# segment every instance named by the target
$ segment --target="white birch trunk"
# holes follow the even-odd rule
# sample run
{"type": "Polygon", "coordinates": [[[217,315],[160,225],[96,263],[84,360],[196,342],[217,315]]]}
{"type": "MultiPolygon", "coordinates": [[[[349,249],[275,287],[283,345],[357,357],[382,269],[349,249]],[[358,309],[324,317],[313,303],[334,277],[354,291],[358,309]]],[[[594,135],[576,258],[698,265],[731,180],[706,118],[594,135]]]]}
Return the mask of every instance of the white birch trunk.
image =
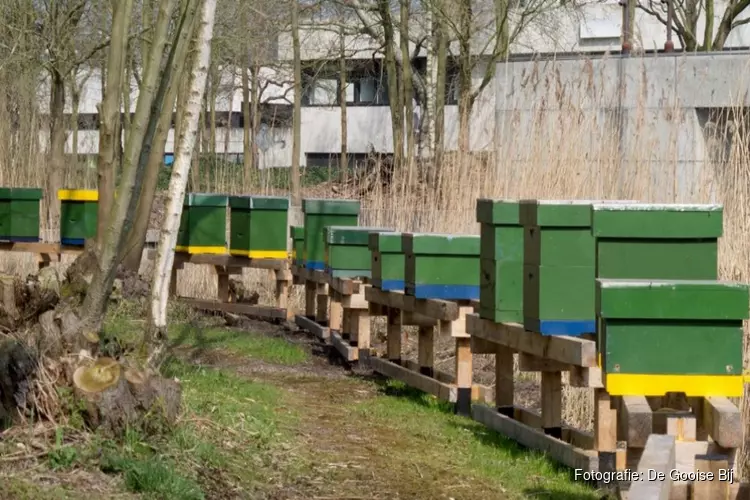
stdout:
{"type": "Polygon", "coordinates": [[[436,114],[435,109],[437,72],[436,55],[436,49],[433,34],[433,20],[434,14],[431,6],[428,6],[427,13],[427,23],[428,41],[425,45],[426,53],[425,101],[421,110],[420,126],[421,130],[422,155],[427,158],[431,158],[435,149],[435,118],[436,114]]]}
{"type": "MultiPolygon", "coordinates": [[[[211,46],[217,0],[204,0],[200,25],[198,33],[198,50],[189,79],[189,93],[184,116],[184,125],[178,139],[169,187],[166,212],[158,246],[151,295],[151,326],[157,330],[165,331],[167,324],[167,305],[171,275],[174,259],[174,253],[190,166],[196,140],[203,97],[205,90],[211,51],[211,46]]],[[[161,354],[154,351],[149,361],[161,354]]]]}

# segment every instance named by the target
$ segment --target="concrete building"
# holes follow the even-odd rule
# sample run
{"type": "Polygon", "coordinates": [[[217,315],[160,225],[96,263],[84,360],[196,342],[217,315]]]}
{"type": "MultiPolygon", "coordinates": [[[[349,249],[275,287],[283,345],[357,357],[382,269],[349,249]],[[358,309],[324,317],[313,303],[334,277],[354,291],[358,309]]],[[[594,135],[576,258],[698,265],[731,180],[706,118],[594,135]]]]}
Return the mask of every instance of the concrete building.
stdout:
{"type": "MultiPolygon", "coordinates": [[[[518,85],[531,74],[541,79],[564,79],[590,67],[605,87],[615,89],[619,77],[634,79],[635,62],[620,62],[619,56],[607,59],[595,54],[592,62],[583,62],[580,53],[601,53],[619,50],[622,27],[622,7],[614,0],[605,0],[568,10],[559,9],[537,18],[514,42],[511,61],[499,64],[494,84],[488,85],[475,104],[471,121],[471,146],[475,151],[492,148],[500,132],[508,130],[506,113],[533,108],[542,96],[518,85]]],[[[341,148],[341,112],[338,102],[340,39],[336,30],[316,28],[304,29],[301,36],[304,65],[301,165],[308,166],[335,164],[341,148]]],[[[371,37],[360,34],[346,37],[343,45],[348,67],[347,106],[347,150],[356,159],[372,151],[383,153],[393,152],[386,77],[381,54],[371,37]]],[[[285,167],[291,164],[291,135],[290,124],[292,92],[290,78],[291,42],[289,33],[281,33],[274,45],[278,64],[261,70],[258,84],[262,89],[262,119],[260,167],[285,167]]],[[[236,68],[224,68],[217,100],[217,139],[214,151],[241,162],[243,132],[241,79],[236,68]]],[[[94,69],[82,84],[76,151],[80,154],[96,154],[98,141],[96,108],[101,96],[100,77],[94,69]]],[[[665,56],[649,59],[639,67],[655,80],[674,73],[678,67],[714,73],[714,69],[744,56],[665,56]],[[677,63],[677,59],[696,61],[692,63],[677,63]]],[[[634,39],[636,47],[645,50],[661,49],[666,39],[666,29],[657,19],[639,10],[636,15],[634,39]]],[[[477,9],[478,26],[473,48],[479,59],[473,70],[474,86],[483,80],[488,64],[487,47],[494,28],[490,13],[477,9]]],[[[455,149],[457,136],[456,73],[450,70],[446,104],[446,149],[455,149]]],[[[733,30],[726,44],[730,48],[750,45],[750,26],[743,25],[733,30]]],[[[416,68],[426,67],[425,52],[412,47],[416,68]]],[[[600,103],[590,105],[602,116],[621,105],[607,105],[600,103]]],[[[424,20],[417,15],[412,32],[424,31],[424,20]]],[[[722,1],[715,5],[717,26],[724,10],[722,1]]],[[[689,103],[691,93],[680,90],[681,103],[689,103]]],[[[173,135],[170,131],[167,147],[167,153],[173,152],[173,135]]],[[[646,91],[652,104],[656,90],[652,85],[646,91]]],[[[67,151],[72,152],[73,135],[69,133],[67,151]]],[[[137,88],[133,83],[131,101],[136,102],[137,88]]],[[[739,92],[744,88],[736,81],[732,90],[739,92]]],[[[44,106],[47,101],[43,88],[40,97],[44,106]]],[[[415,113],[418,120],[422,112],[417,108],[415,113]]]]}

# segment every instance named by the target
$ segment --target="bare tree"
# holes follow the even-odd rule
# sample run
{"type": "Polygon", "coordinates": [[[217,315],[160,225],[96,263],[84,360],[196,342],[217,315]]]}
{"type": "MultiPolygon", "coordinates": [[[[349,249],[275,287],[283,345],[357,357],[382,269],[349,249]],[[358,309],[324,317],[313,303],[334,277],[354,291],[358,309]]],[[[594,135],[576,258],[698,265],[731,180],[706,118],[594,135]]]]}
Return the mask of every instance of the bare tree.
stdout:
{"type": "Polygon", "coordinates": [[[140,163],[146,161],[143,183],[138,200],[136,217],[124,248],[123,267],[137,273],[140,265],[157,188],[158,175],[163,163],[167,137],[171,125],[174,107],[188,54],[190,35],[195,29],[199,0],[187,0],[184,5],[178,26],[173,35],[170,51],[160,84],[158,95],[163,96],[162,110],[154,109],[149,120],[149,127],[153,129],[153,139],[148,148],[144,148],[139,159],[140,163]]]}
{"type": "Polygon", "coordinates": [[[301,136],[301,111],[302,89],[301,50],[300,46],[299,5],[297,0],[292,0],[291,5],[291,30],[293,50],[294,82],[293,123],[292,155],[291,176],[292,202],[294,206],[298,206],[301,202],[300,197],[300,174],[299,170],[300,160],[301,136]]]}
{"type": "Polygon", "coordinates": [[[715,0],[630,0],[634,6],[655,18],[666,27],[671,27],[671,31],[676,35],[682,46],[687,52],[702,51],[719,51],[723,49],[731,32],[738,27],[750,23],[750,17],[742,17],[750,4],[750,0],[730,0],[725,3],[724,10],[719,23],[715,24],[716,9],[715,0]],[[703,31],[699,27],[699,20],[704,20],[703,31]],[[670,6],[673,11],[670,16],[670,6]]]}
{"type": "Polygon", "coordinates": [[[185,109],[185,126],[179,138],[176,150],[167,203],[167,211],[157,252],[156,264],[151,296],[150,328],[154,346],[149,358],[149,365],[157,368],[163,358],[165,347],[167,320],[167,301],[169,294],[169,286],[174,258],[174,249],[176,244],[188,174],[194,149],[202,100],[205,89],[208,69],[210,62],[211,44],[216,8],[216,0],[204,0],[197,43],[198,48],[190,78],[190,99],[185,109]]]}

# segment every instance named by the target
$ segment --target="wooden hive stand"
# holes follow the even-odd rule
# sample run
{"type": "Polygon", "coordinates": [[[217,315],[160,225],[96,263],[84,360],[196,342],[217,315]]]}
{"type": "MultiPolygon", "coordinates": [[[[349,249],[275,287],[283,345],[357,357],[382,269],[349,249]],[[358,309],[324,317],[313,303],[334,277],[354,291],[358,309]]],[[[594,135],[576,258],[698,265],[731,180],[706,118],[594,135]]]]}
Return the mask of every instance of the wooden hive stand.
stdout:
{"type": "Polygon", "coordinates": [[[472,336],[472,353],[496,355],[495,408],[479,404],[473,405],[472,414],[474,419],[529,448],[546,452],[554,459],[574,469],[589,471],[599,471],[598,450],[613,454],[617,451],[615,431],[615,412],[609,410],[609,397],[601,388],[601,372],[597,365],[596,346],[593,340],[563,336],[547,336],[525,331],[521,325],[509,323],[497,323],[479,318],[475,313],[466,317],[466,330],[472,336]],[[598,395],[594,434],[569,427],[562,423],[562,371],[569,371],[571,386],[596,388],[598,395]],[[542,414],[514,405],[514,354],[518,354],[519,371],[542,372],[542,414]]]}
{"type": "Polygon", "coordinates": [[[288,296],[292,277],[287,260],[279,259],[257,259],[231,256],[227,254],[192,254],[176,251],[170,284],[170,295],[176,296],[178,273],[187,264],[212,265],[217,277],[217,285],[218,295],[217,300],[203,300],[187,297],[177,297],[182,301],[189,305],[198,309],[249,315],[271,320],[288,320],[288,296]],[[236,298],[230,296],[229,279],[231,275],[242,274],[243,268],[267,269],[274,275],[276,286],[275,290],[276,306],[263,306],[237,303],[236,298]]]}
{"type": "Polygon", "coordinates": [[[365,296],[365,291],[370,288],[362,279],[336,278],[327,274],[330,305],[329,330],[331,343],[346,361],[350,362],[357,361],[366,366],[370,356],[371,338],[371,327],[369,306],[365,296]]]}
{"type": "Polygon", "coordinates": [[[324,271],[299,267],[297,267],[297,280],[305,285],[305,315],[295,315],[295,322],[297,326],[312,333],[322,340],[327,340],[330,335],[328,325],[328,277],[324,271]]]}
{"type": "Polygon", "coordinates": [[[474,305],[468,301],[459,302],[434,299],[419,299],[399,291],[385,291],[372,287],[365,289],[365,297],[369,303],[381,306],[383,314],[387,315],[387,354],[385,358],[372,357],[369,362],[375,371],[444,400],[455,404],[457,413],[462,414],[469,414],[472,400],[486,400],[491,397],[488,387],[472,384],[472,362],[470,338],[465,327],[467,314],[474,310],[474,305]],[[438,331],[455,339],[456,345],[456,376],[434,369],[434,349],[435,335],[438,331]],[[401,359],[401,328],[407,325],[419,326],[418,351],[418,362],[401,359]]]}

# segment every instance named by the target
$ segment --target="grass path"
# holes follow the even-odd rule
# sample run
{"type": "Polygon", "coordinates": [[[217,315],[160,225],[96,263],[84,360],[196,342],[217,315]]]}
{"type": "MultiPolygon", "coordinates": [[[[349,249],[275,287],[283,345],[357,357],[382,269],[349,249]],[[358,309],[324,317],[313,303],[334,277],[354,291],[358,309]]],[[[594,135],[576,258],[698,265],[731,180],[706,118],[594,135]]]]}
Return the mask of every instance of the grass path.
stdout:
{"type": "MultiPolygon", "coordinates": [[[[569,481],[569,472],[559,468],[540,455],[521,450],[518,446],[469,419],[453,415],[448,405],[396,383],[352,374],[329,360],[322,349],[302,333],[292,333],[265,323],[250,323],[246,329],[228,329],[194,321],[176,325],[171,334],[177,356],[165,369],[183,382],[185,413],[176,430],[155,440],[134,432],[118,443],[94,437],[84,441],[59,439],[55,451],[36,464],[17,465],[12,473],[0,472],[0,488],[11,491],[0,495],[4,499],[142,498],[162,500],[239,499],[350,499],[499,500],[525,498],[559,500],[583,500],[599,498],[591,488],[569,481]],[[88,484],[67,478],[86,475],[88,484]],[[47,476],[47,484],[38,482],[40,476],[47,476]]],[[[75,428],[64,432],[75,435],[75,428]]]]}

